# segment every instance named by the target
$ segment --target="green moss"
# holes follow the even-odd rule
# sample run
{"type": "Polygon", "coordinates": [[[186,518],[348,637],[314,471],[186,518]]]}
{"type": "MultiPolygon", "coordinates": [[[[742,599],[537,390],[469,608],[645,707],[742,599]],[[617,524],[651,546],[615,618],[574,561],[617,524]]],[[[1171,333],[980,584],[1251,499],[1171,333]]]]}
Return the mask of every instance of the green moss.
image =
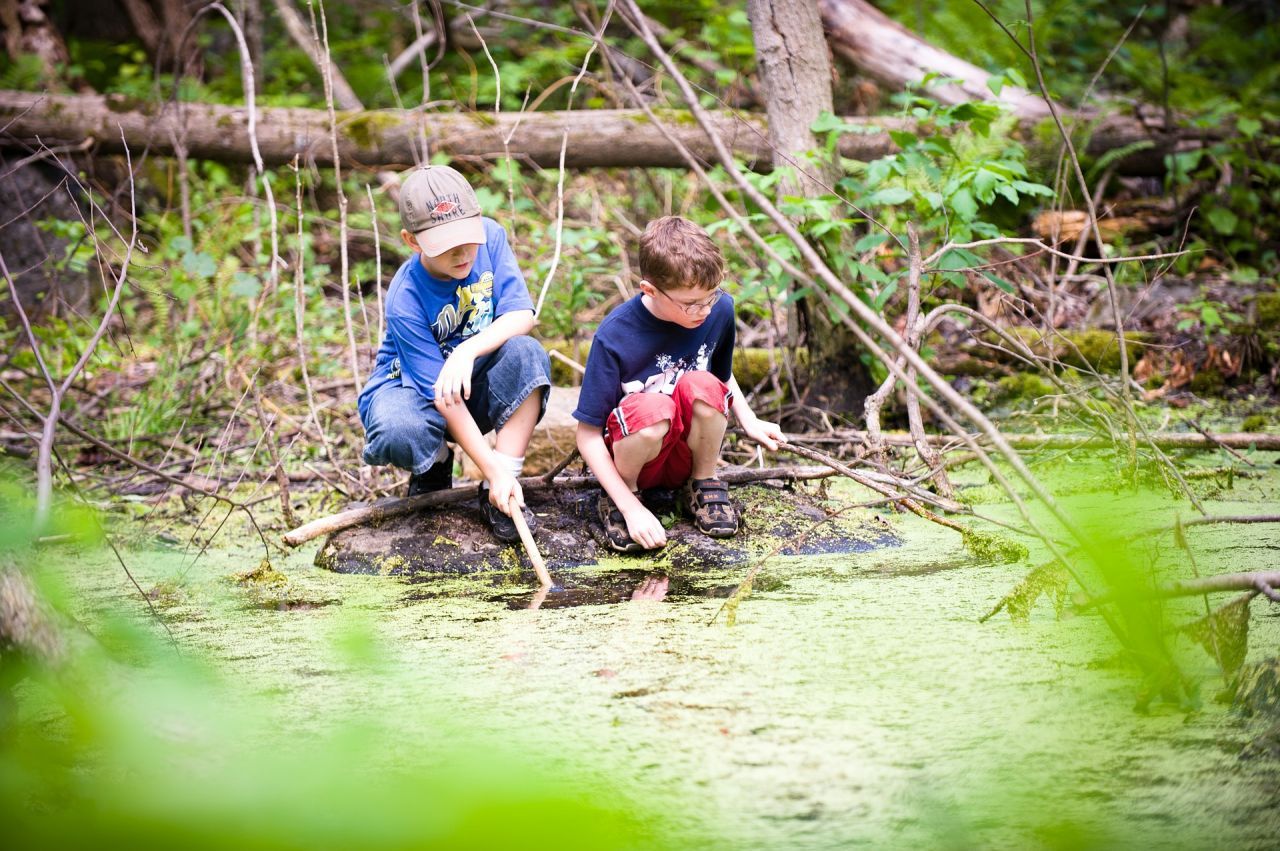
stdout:
{"type": "Polygon", "coordinates": [[[111,95],[103,99],[104,105],[109,111],[119,114],[135,112],[149,114],[155,110],[150,102],[139,98],[122,95],[111,95]]]}
{"type": "Polygon", "coordinates": [[[276,570],[269,559],[264,557],[254,569],[235,574],[235,581],[242,585],[263,586],[280,586],[288,583],[288,577],[276,570]]]}
{"type": "Polygon", "coordinates": [[[1037,373],[1029,372],[1002,377],[997,383],[997,398],[1007,400],[1031,400],[1052,394],[1055,390],[1050,383],[1037,373]]]}
{"type": "Polygon", "coordinates": [[[966,530],[962,535],[962,541],[965,549],[979,561],[990,563],[1007,563],[1025,560],[1029,554],[1028,548],[1024,545],[1003,536],[970,530],[966,530]]]}
{"type": "Polygon", "coordinates": [[[1255,414],[1245,418],[1242,423],[1241,427],[1242,431],[1251,432],[1263,431],[1268,427],[1270,420],[1265,414],[1255,414]]]}
{"type": "MultiPolygon", "coordinates": [[[[1039,329],[1027,327],[1016,327],[1005,330],[1011,335],[1019,339],[1038,354],[1052,354],[1054,358],[1068,365],[1108,372],[1115,372],[1121,365],[1115,332],[1096,329],[1081,331],[1058,331],[1046,338],[1039,329]]],[[[1129,345],[1130,367],[1137,361],[1137,355],[1132,349],[1147,342],[1151,335],[1142,332],[1127,331],[1125,337],[1129,345]]],[[[981,336],[988,342],[995,343],[999,342],[998,336],[988,331],[981,336]]]]}
{"type": "Polygon", "coordinates": [[[1190,383],[1191,390],[1195,393],[1205,395],[1216,395],[1221,393],[1225,386],[1225,379],[1218,370],[1211,368],[1205,368],[1196,372],[1190,383]]]}
{"type": "Polygon", "coordinates": [[[1255,304],[1257,324],[1263,329],[1280,329],[1280,293],[1260,293],[1255,298],[1255,304]]]}
{"type": "Polygon", "coordinates": [[[342,134],[362,148],[376,148],[382,145],[384,136],[387,131],[402,125],[403,119],[395,115],[384,112],[371,111],[354,113],[339,125],[342,134]]]}
{"type": "Polygon", "coordinates": [[[377,571],[379,575],[387,576],[393,573],[402,573],[409,566],[406,558],[401,555],[389,555],[381,557],[377,561],[377,571]]]}

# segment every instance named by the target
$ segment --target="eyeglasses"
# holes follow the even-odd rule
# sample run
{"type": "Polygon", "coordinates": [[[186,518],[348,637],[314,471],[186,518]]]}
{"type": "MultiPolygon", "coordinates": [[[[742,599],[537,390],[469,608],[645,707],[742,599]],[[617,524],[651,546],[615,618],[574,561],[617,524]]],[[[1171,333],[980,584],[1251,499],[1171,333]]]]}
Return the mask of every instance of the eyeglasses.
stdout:
{"type": "Polygon", "coordinates": [[[654,287],[654,289],[680,308],[688,315],[696,315],[705,310],[709,311],[726,292],[723,288],[717,287],[710,297],[702,301],[686,302],[675,299],[659,288],[654,287]]]}

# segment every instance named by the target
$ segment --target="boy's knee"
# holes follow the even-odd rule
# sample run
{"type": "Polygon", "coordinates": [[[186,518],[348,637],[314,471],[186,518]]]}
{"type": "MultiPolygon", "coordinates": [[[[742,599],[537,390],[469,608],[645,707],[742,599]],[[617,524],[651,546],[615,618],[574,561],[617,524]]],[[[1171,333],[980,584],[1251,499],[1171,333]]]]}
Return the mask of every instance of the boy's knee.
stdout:
{"type": "Polygon", "coordinates": [[[637,429],[623,438],[618,439],[617,443],[644,444],[660,445],[671,429],[671,420],[659,420],[653,424],[647,425],[641,429],[637,429]]]}
{"type": "Polygon", "coordinates": [[[499,348],[498,352],[503,359],[511,358],[520,363],[523,368],[536,370],[541,373],[550,374],[550,363],[548,354],[539,342],[530,336],[523,335],[510,338],[499,348]]]}
{"type": "Polygon", "coordinates": [[[726,420],[727,417],[723,410],[718,409],[701,399],[696,399],[692,404],[692,415],[694,419],[706,421],[726,420]]]}

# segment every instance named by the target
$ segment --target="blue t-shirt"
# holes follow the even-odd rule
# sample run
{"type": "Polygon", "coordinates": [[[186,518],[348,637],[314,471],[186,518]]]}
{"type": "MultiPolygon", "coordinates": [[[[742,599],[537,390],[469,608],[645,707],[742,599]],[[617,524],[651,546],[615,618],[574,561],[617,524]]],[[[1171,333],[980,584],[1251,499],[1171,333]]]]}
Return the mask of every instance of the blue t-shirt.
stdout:
{"type": "Polygon", "coordinates": [[[638,295],[613,310],[601,323],[592,341],[577,407],[572,416],[587,425],[603,427],[609,415],[624,395],[635,392],[672,393],[680,376],[688,370],[705,370],[728,383],[732,375],[732,356],[735,343],[735,318],[733,298],[726,294],[719,298],[702,324],[691,329],[655,317],[642,303],[642,296],[638,295]]]}
{"type": "Polygon", "coordinates": [[[488,327],[496,317],[519,310],[533,310],[533,303],[502,226],[485,216],[482,220],[487,242],[480,246],[474,266],[466,279],[437,279],[426,272],[416,253],[395,273],[385,299],[386,331],[372,373],[358,400],[360,419],[365,420],[372,397],[384,385],[412,387],[429,399],[434,399],[433,386],[446,359],[458,344],[488,327]]]}

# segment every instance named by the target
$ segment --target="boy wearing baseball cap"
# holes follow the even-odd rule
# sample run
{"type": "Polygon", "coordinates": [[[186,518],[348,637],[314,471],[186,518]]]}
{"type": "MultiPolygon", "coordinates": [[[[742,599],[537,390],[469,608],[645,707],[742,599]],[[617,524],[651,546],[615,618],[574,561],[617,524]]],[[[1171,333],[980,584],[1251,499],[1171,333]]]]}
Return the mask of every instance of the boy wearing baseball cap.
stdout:
{"type": "Polygon", "coordinates": [[[520,538],[509,513],[512,500],[522,508],[527,523],[534,525],[517,481],[533,429],[544,413],[550,381],[550,360],[540,344],[528,335],[534,324],[534,307],[502,226],[482,215],[475,192],[463,175],[444,165],[411,169],[402,180],[399,201],[402,239],[415,254],[396,271],[385,299],[386,331],[371,376],[359,398],[358,411],[366,432],[365,463],[394,465],[410,471],[409,496],[452,487],[453,458],[445,439],[454,440],[486,476],[480,491],[480,508],[496,537],[508,544],[520,538]],[[496,445],[492,449],[482,435],[496,430],[496,445]]]}

